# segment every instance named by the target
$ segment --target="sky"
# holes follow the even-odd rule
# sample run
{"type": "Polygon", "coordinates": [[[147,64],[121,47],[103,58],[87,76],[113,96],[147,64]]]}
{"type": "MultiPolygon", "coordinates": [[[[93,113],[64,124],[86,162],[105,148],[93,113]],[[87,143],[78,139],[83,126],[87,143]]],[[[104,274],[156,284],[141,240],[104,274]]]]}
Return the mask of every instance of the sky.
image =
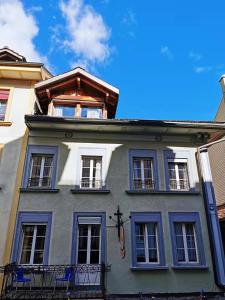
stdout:
{"type": "Polygon", "coordinates": [[[225,74],[225,0],[212,0],[191,0],[187,1],[179,0],[62,0],[0,0],[0,47],[8,46],[26,57],[28,61],[43,62],[48,69],[55,75],[68,71],[79,65],[83,67],[88,71],[120,89],[119,103],[116,118],[166,120],[213,120],[222,96],[222,92],[219,80],[221,75],[225,74]]]}

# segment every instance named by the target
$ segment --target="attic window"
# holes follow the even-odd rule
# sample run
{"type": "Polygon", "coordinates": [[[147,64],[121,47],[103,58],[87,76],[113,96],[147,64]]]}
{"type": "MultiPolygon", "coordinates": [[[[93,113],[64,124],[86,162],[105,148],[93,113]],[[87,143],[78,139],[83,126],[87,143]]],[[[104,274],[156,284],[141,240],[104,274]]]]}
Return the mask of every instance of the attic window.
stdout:
{"type": "Polygon", "coordinates": [[[82,107],[81,110],[81,117],[84,118],[102,118],[102,109],[97,107],[82,107]]]}
{"type": "Polygon", "coordinates": [[[75,117],[76,113],[76,108],[75,106],[65,105],[55,105],[54,108],[54,116],[62,117],[73,118],[75,117]]]}

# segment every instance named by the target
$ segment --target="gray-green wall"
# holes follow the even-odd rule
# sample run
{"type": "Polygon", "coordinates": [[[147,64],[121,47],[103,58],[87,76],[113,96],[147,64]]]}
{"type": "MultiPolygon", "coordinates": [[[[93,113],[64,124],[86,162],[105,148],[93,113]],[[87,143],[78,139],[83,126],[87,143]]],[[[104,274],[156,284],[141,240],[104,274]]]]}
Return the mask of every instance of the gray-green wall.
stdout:
{"type": "Polygon", "coordinates": [[[219,291],[215,284],[210,249],[203,198],[200,186],[195,155],[196,147],[189,136],[167,137],[161,142],[155,142],[153,137],[115,134],[87,133],[75,133],[71,139],[65,138],[65,132],[44,132],[33,131],[29,140],[30,145],[55,145],[59,147],[59,154],[57,170],[57,188],[61,189],[57,194],[45,193],[21,193],[19,211],[46,211],[53,212],[53,219],[50,244],[49,264],[70,264],[71,258],[73,212],[105,212],[107,225],[107,264],[111,265],[111,269],[107,274],[107,293],[114,294],[141,293],[165,293],[198,292],[202,290],[212,292],[219,291]],[[158,195],[128,195],[125,191],[129,189],[129,164],[128,153],[129,149],[157,149],[157,156],[161,190],[165,190],[165,181],[163,151],[172,148],[175,152],[184,151],[189,153],[189,174],[192,186],[200,191],[200,195],[174,195],[170,194],[158,195]],[[131,271],[131,229],[129,218],[131,212],[161,212],[162,216],[166,259],[168,270],[147,271],[131,271]],[[199,212],[200,216],[205,255],[208,269],[204,270],[176,270],[172,268],[173,264],[168,212],[199,212]],[[108,164],[106,169],[107,179],[107,186],[110,190],[110,194],[72,194],[70,190],[74,188],[76,177],[79,172],[79,148],[101,148],[106,148],[108,164]],[[119,204],[124,219],[128,220],[125,225],[126,259],[121,259],[119,247],[115,223],[108,218],[117,210],[119,204]]]}

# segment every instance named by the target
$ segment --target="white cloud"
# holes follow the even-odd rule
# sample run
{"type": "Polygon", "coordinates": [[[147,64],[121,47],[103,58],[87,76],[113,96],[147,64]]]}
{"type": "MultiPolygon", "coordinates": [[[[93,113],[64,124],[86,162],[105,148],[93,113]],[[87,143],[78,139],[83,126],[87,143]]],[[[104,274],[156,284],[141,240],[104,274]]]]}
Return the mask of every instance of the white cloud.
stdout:
{"type": "Polygon", "coordinates": [[[136,17],[133,11],[129,9],[124,16],[122,20],[122,23],[128,25],[132,25],[137,23],[136,17]]]}
{"type": "Polygon", "coordinates": [[[195,61],[198,61],[202,59],[203,58],[202,54],[191,51],[190,50],[189,57],[195,61]]]}
{"type": "Polygon", "coordinates": [[[171,51],[168,46],[163,46],[162,48],[161,46],[160,53],[165,56],[170,60],[172,60],[174,57],[173,53],[171,51]]]}
{"type": "Polygon", "coordinates": [[[93,7],[84,3],[83,0],[69,0],[67,1],[61,0],[60,4],[60,8],[66,20],[67,25],[66,29],[69,36],[69,38],[64,41],[64,48],[73,52],[75,61],[80,63],[83,67],[94,67],[98,63],[102,63],[106,62],[110,55],[111,51],[109,46],[110,30],[106,25],[101,15],[96,12],[93,7]]]}
{"type": "Polygon", "coordinates": [[[7,46],[22,55],[25,56],[28,61],[47,62],[47,59],[40,54],[37,50],[34,43],[33,39],[37,36],[39,29],[36,23],[34,16],[30,13],[26,11],[21,1],[19,0],[1,0],[0,11],[0,47],[7,46]]]}
{"type": "Polygon", "coordinates": [[[34,13],[39,12],[43,10],[43,7],[38,5],[39,6],[31,6],[28,10],[29,13],[34,13]]]}
{"type": "Polygon", "coordinates": [[[212,66],[197,66],[199,67],[194,67],[194,71],[199,74],[201,73],[205,73],[211,71],[213,69],[212,66]]]}

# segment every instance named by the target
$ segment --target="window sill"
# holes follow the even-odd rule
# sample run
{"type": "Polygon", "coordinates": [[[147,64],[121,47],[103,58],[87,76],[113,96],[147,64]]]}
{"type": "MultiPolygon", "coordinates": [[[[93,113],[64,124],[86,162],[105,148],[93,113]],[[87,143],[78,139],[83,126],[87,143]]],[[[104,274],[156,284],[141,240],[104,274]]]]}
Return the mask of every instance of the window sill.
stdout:
{"type": "Polygon", "coordinates": [[[106,189],[80,189],[76,188],[78,189],[71,189],[71,193],[74,194],[96,194],[94,193],[103,194],[101,193],[105,194],[109,194],[110,192],[110,190],[106,189]]]}
{"type": "Polygon", "coordinates": [[[0,126],[11,126],[12,124],[12,122],[2,121],[0,121],[0,126]]]}
{"type": "Polygon", "coordinates": [[[20,192],[23,193],[57,193],[61,190],[57,189],[52,189],[36,188],[20,188],[20,192]]]}
{"type": "Polygon", "coordinates": [[[208,266],[206,265],[172,265],[171,268],[175,270],[186,270],[190,269],[191,270],[207,270],[208,268],[208,266]]]}
{"type": "Polygon", "coordinates": [[[126,190],[126,192],[127,194],[136,195],[152,194],[159,195],[164,195],[162,194],[171,195],[199,195],[200,193],[200,191],[173,191],[155,190],[126,190]]]}
{"type": "Polygon", "coordinates": [[[168,270],[169,268],[168,266],[164,265],[165,266],[156,265],[154,266],[151,265],[147,266],[143,266],[131,267],[129,268],[133,271],[147,271],[162,270],[168,270]]]}

